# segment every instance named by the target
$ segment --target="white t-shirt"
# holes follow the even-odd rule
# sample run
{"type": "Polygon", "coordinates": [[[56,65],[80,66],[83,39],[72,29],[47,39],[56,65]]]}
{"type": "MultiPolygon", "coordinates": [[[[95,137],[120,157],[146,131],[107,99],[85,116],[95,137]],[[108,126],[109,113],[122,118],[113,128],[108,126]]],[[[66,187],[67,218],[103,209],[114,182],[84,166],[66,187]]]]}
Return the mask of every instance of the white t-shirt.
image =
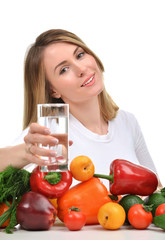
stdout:
{"type": "MultiPolygon", "coordinates": [[[[123,110],[119,110],[116,117],[112,120],[108,122],[108,133],[105,135],[99,135],[90,131],[83,125],[72,115],[70,113],[69,122],[69,139],[73,141],[73,145],[69,149],[69,164],[72,159],[78,156],[83,155],[88,156],[93,162],[95,166],[95,173],[105,174],[109,174],[111,162],[116,159],[124,159],[133,162],[133,163],[142,165],[149,168],[155,172],[156,172],[156,169],[149,153],[142,133],[138,123],[134,115],[123,110]]],[[[23,142],[23,138],[27,133],[26,129],[22,134],[17,140],[17,144],[23,142]]],[[[101,179],[105,186],[109,189],[109,181],[101,179]]],[[[72,185],[74,185],[79,182],[74,180],[72,185]]]]}
{"type": "MultiPolygon", "coordinates": [[[[92,132],[83,126],[77,119],[70,115],[70,139],[73,140],[73,144],[70,148],[70,160],[77,156],[81,155],[85,155],[89,157],[93,162],[95,166],[95,173],[109,174],[110,168],[110,164],[113,160],[118,159],[123,159],[128,160],[136,164],[139,164],[147,167],[156,172],[156,169],[149,153],[143,136],[140,128],[136,119],[132,114],[122,110],[119,110],[117,116],[113,120],[109,121],[108,126],[108,133],[105,135],[99,135],[92,132]]],[[[109,190],[109,181],[101,179],[104,184],[109,190]]]]}

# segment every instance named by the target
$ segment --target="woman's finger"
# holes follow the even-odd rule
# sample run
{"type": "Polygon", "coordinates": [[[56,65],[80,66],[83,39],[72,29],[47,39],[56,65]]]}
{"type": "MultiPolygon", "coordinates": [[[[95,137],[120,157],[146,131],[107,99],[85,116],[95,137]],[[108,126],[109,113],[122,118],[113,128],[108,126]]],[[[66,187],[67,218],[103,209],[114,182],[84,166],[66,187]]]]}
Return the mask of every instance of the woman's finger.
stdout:
{"type": "Polygon", "coordinates": [[[26,153],[25,157],[26,161],[30,162],[28,163],[38,164],[36,165],[42,166],[50,164],[52,162],[49,160],[45,160],[40,157],[37,155],[26,153]]]}
{"type": "Polygon", "coordinates": [[[44,126],[42,126],[37,123],[32,123],[29,128],[29,133],[33,134],[34,133],[39,133],[45,135],[47,135],[51,133],[49,128],[48,128],[44,126]]]}
{"type": "Polygon", "coordinates": [[[28,143],[33,144],[41,144],[45,146],[49,145],[52,146],[57,145],[59,141],[58,140],[58,139],[50,135],[46,135],[46,136],[41,134],[35,133],[36,134],[32,134],[29,132],[24,138],[25,143],[30,144],[28,143]]]}
{"type": "Polygon", "coordinates": [[[34,155],[44,156],[49,157],[55,157],[57,153],[56,151],[44,148],[42,148],[36,145],[31,145],[30,149],[30,153],[32,153],[34,155]]]}
{"type": "Polygon", "coordinates": [[[71,140],[69,140],[69,145],[70,147],[73,143],[73,141],[71,140]]]}

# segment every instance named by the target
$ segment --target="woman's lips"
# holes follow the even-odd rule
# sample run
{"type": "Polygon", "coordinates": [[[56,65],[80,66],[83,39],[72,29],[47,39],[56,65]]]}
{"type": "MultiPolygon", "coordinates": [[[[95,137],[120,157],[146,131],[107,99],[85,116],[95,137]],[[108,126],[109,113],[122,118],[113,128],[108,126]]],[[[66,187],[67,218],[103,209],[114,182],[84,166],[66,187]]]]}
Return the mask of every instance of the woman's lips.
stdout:
{"type": "Polygon", "coordinates": [[[89,78],[85,80],[83,84],[82,83],[81,87],[87,87],[93,85],[95,82],[95,78],[93,77],[95,77],[94,73],[93,75],[89,77],[89,78]]]}

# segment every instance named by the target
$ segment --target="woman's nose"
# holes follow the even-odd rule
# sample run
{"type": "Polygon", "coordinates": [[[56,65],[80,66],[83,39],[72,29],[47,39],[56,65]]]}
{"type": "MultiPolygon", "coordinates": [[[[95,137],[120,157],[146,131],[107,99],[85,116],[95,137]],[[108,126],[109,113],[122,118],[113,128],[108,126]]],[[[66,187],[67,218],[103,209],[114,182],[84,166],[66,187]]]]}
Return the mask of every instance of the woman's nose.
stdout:
{"type": "Polygon", "coordinates": [[[86,71],[86,67],[82,64],[76,64],[75,67],[76,73],[78,77],[83,77],[86,71]]]}
{"type": "Polygon", "coordinates": [[[79,74],[79,77],[82,77],[83,75],[83,73],[81,71],[79,74]]]}

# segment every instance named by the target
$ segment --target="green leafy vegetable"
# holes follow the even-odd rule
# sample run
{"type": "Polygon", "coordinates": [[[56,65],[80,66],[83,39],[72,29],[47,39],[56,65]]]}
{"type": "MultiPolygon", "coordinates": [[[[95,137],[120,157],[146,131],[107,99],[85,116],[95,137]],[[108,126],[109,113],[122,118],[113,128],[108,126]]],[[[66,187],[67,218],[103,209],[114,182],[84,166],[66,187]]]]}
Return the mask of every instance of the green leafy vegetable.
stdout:
{"type": "Polygon", "coordinates": [[[7,201],[12,201],[12,203],[9,208],[4,214],[0,216],[0,227],[10,216],[10,221],[8,226],[5,228],[5,232],[8,233],[12,233],[12,231],[11,231],[17,224],[16,216],[17,206],[20,201],[23,194],[31,190],[30,185],[30,177],[31,173],[23,169],[18,169],[11,166],[8,166],[4,171],[0,172],[0,204],[4,202],[7,204],[7,201]]]}

